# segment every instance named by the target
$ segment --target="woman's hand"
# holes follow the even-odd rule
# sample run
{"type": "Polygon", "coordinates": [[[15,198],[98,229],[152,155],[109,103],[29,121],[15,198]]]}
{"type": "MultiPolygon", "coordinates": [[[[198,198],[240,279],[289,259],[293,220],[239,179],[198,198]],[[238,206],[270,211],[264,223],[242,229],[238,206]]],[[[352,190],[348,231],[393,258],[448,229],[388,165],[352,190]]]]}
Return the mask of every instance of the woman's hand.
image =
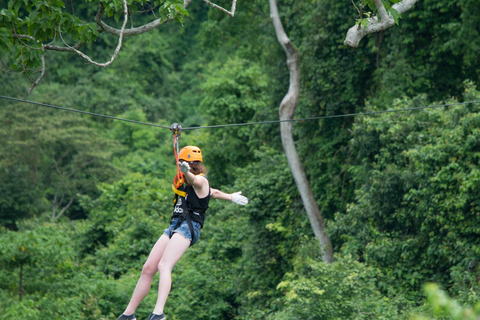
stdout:
{"type": "Polygon", "coordinates": [[[234,193],[231,195],[232,197],[231,201],[234,203],[241,205],[245,205],[248,204],[248,198],[245,198],[247,197],[241,195],[242,191],[241,191],[234,193]]]}
{"type": "Polygon", "coordinates": [[[179,168],[182,173],[187,174],[189,172],[190,168],[189,164],[187,163],[189,162],[184,161],[179,164],[179,168]]]}

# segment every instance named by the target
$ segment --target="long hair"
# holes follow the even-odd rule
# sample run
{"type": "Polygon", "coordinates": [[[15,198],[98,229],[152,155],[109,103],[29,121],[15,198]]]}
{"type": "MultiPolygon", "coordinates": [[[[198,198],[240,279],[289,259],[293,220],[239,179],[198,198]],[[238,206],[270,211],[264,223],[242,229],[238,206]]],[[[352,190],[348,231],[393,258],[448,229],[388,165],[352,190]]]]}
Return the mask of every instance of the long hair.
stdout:
{"type": "Polygon", "coordinates": [[[198,161],[193,161],[189,163],[191,169],[190,172],[195,175],[202,174],[206,175],[207,173],[207,171],[202,162],[198,161]]]}

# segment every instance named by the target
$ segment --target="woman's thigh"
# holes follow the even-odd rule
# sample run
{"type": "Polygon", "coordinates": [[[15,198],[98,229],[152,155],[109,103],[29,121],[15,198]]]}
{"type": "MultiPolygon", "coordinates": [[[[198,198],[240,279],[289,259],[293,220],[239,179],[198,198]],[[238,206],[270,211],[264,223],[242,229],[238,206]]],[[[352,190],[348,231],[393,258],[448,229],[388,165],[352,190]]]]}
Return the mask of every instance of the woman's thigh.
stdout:
{"type": "Polygon", "coordinates": [[[191,241],[187,239],[178,233],[174,233],[170,240],[167,244],[160,261],[158,267],[160,271],[165,270],[172,270],[175,265],[180,259],[189,247],[191,241]]]}
{"type": "Polygon", "coordinates": [[[148,258],[144,265],[144,271],[155,274],[156,273],[158,269],[158,265],[164,253],[168,243],[170,239],[167,235],[163,234],[162,235],[157,241],[151,251],[148,258]]]}

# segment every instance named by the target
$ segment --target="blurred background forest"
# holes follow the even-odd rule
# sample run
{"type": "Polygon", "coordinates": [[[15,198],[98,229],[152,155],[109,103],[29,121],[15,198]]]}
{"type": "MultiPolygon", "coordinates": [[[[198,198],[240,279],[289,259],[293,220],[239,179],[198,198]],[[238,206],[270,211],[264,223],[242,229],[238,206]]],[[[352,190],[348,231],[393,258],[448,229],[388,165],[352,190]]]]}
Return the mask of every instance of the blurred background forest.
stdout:
{"type": "MultiPolygon", "coordinates": [[[[278,124],[192,130],[181,133],[180,146],[197,145],[202,149],[211,185],[227,192],[241,191],[250,201],[246,207],[213,200],[199,242],[189,250],[174,269],[172,290],[166,306],[167,319],[311,319],[477,319],[480,307],[480,102],[413,111],[297,122],[293,125],[296,146],[331,239],[335,257],[333,264],[324,263],[286,160],[278,124]]],[[[170,130],[73,113],[0,98],[0,312],[5,319],[115,319],[126,307],[149,251],[169,222],[173,201],[171,185],[176,169],[170,130]]],[[[106,68],[93,66],[74,53],[46,52],[46,75],[29,96],[30,82],[23,76],[5,71],[0,73],[0,95],[168,126],[177,121],[182,127],[278,120],[278,107],[290,84],[285,55],[277,40],[266,1],[250,0],[238,2],[234,19],[200,1],[193,1],[183,22],[170,22],[146,34],[126,38],[116,60],[106,68]]],[[[346,32],[359,16],[351,1],[317,0],[300,1],[284,0],[277,2],[286,33],[299,51],[302,75],[301,94],[295,117],[300,118],[406,108],[480,100],[480,0],[422,0],[406,13],[393,28],[365,37],[355,52],[342,45],[346,32]]],[[[107,60],[119,39],[104,35],[81,49],[97,60],[107,60]]],[[[151,291],[135,314],[145,320],[156,302],[157,275],[151,291]]],[[[75,2],[76,15],[92,17],[98,5],[88,2],[75,2]]],[[[0,54],[5,64],[14,57],[4,46],[0,54]]],[[[9,1],[1,0],[1,8],[6,8],[9,1]]]]}

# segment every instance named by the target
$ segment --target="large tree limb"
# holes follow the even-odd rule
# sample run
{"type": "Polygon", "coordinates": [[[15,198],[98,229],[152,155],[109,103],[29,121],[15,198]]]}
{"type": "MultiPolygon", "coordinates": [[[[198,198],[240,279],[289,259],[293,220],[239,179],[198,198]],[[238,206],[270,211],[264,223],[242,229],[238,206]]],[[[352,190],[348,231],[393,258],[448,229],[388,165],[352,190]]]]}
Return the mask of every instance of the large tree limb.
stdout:
{"type": "Polygon", "coordinates": [[[101,7],[94,20],[98,24],[102,30],[106,32],[120,37],[121,35],[126,36],[137,35],[149,32],[165,23],[173,20],[173,18],[164,19],[160,18],[153,21],[144,25],[138,27],[120,30],[109,26],[102,19],[102,15],[105,8],[101,7]]]}
{"type": "MultiPolygon", "coordinates": [[[[123,35],[126,36],[137,35],[149,32],[168,22],[173,20],[175,17],[169,17],[164,19],[160,18],[153,21],[144,25],[137,27],[123,30],[123,35]]],[[[121,31],[106,24],[102,19],[104,9],[105,8],[101,7],[96,16],[94,20],[99,26],[103,30],[108,33],[118,36],[120,36],[121,31]]],[[[230,11],[229,11],[218,5],[207,0],[202,0],[206,3],[214,8],[218,9],[224,12],[233,17],[236,9],[236,0],[232,0],[232,6],[230,11]]],[[[193,0],[184,0],[184,7],[185,9],[190,5],[193,0]]]]}
{"type": "MultiPolygon", "coordinates": [[[[116,57],[121,48],[125,29],[127,21],[128,21],[128,9],[126,0],[122,0],[124,13],[124,19],[121,30],[120,29],[119,40],[117,46],[109,61],[108,61],[104,63],[98,63],[93,61],[90,57],[79,50],[73,47],[68,47],[73,49],[74,53],[75,52],[92,64],[103,67],[110,65],[116,57]]],[[[102,11],[102,14],[104,9],[100,9],[99,11],[102,11]]],[[[97,16],[99,15],[97,12],[97,16]]],[[[59,26],[59,30],[60,32],[60,28],[59,26]]],[[[61,32],[60,35],[61,37],[61,32]]]]}
{"type": "MultiPolygon", "coordinates": [[[[363,37],[369,34],[384,30],[391,27],[395,24],[394,20],[392,16],[387,14],[385,8],[380,0],[373,0],[376,6],[380,17],[380,21],[377,16],[368,19],[367,27],[365,29],[361,24],[351,27],[348,31],[344,43],[349,49],[356,49],[363,37]]],[[[397,3],[392,6],[400,15],[409,10],[418,0],[404,0],[398,3],[397,3]]]]}
{"type": "MultiPolygon", "coordinates": [[[[331,263],[333,259],[333,252],[331,243],[329,238],[325,231],[325,225],[321,214],[310,187],[295,147],[292,132],[292,121],[283,121],[281,124],[281,134],[282,142],[290,168],[301,197],[314,233],[323,249],[322,256],[322,260],[331,263]]],[[[279,17],[277,6],[275,0],[269,0],[271,16],[276,33],[278,41],[286,53],[287,59],[287,64],[290,76],[290,83],[288,91],[281,103],[279,109],[280,120],[293,120],[300,93],[300,65],[299,56],[297,51],[288,37],[285,32],[279,17]]]]}

